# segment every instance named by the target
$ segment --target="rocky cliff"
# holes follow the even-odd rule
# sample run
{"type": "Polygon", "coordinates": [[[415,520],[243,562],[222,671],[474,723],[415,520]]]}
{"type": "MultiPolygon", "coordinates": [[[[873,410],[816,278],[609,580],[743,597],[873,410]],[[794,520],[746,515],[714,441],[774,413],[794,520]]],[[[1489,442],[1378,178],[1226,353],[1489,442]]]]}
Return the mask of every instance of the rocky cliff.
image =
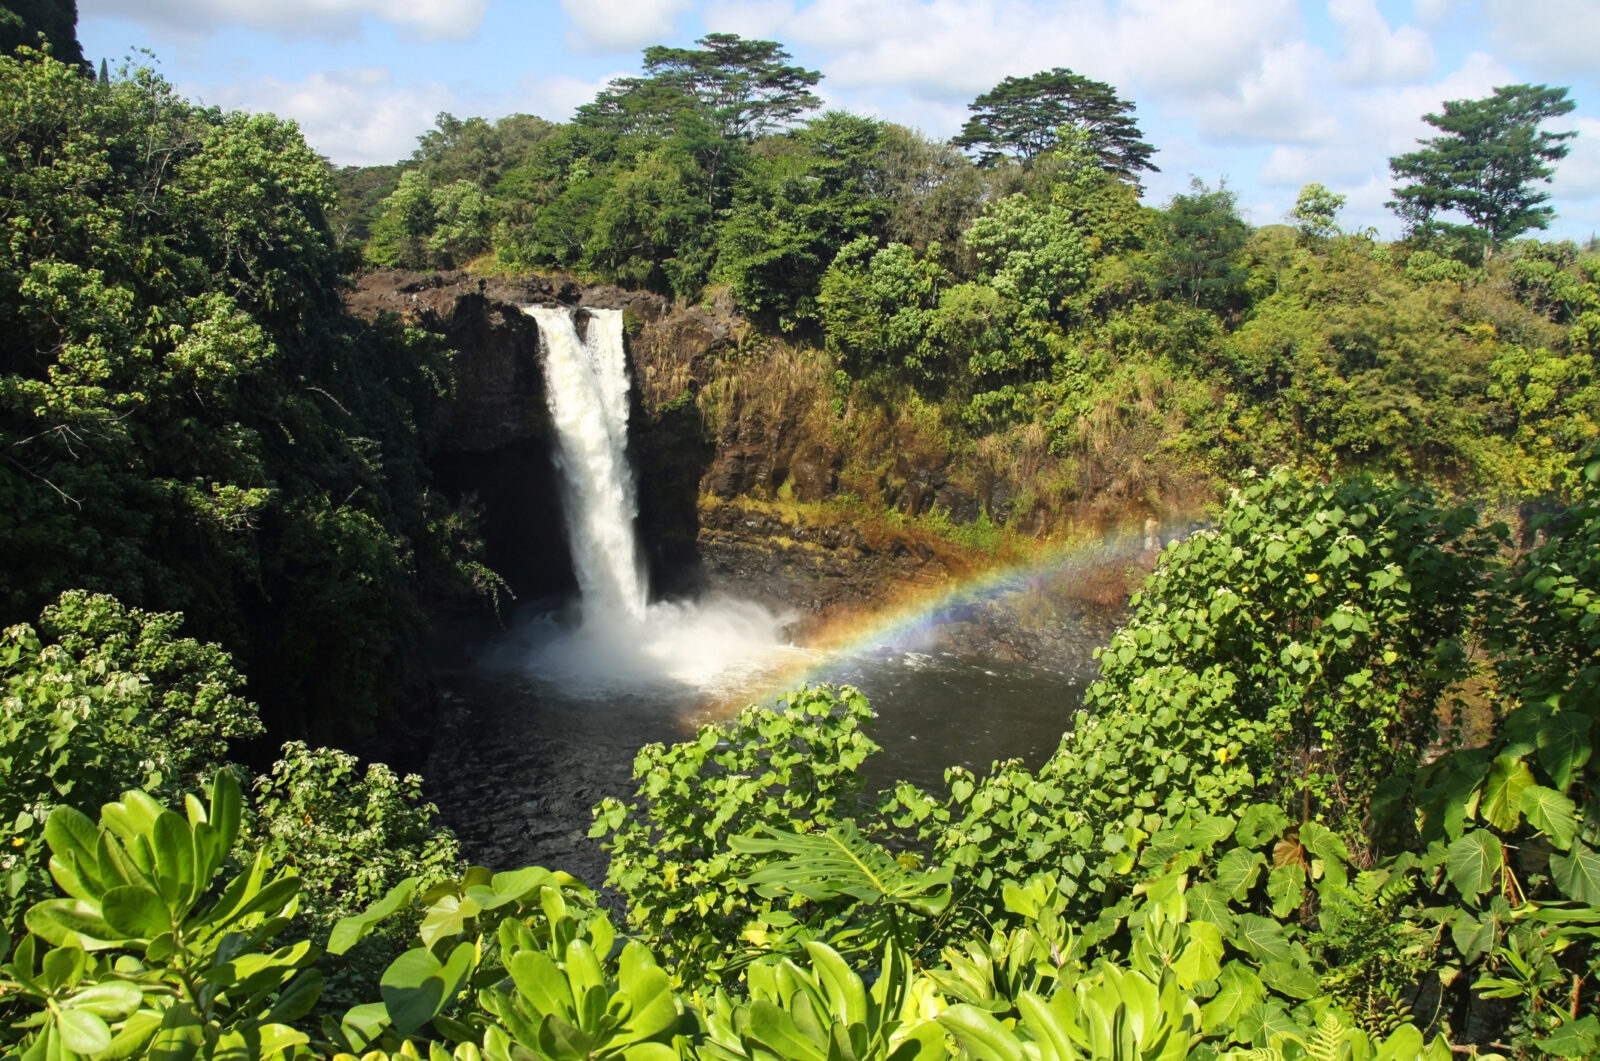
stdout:
{"type": "MultiPolygon", "coordinates": [[[[810,524],[790,502],[814,503],[838,499],[844,450],[817,416],[818,388],[801,352],[756,336],[727,300],[678,306],[659,296],[550,278],[487,279],[460,273],[428,274],[382,271],[365,275],[348,298],[353,310],[369,317],[385,311],[437,336],[453,351],[454,391],[424,430],[436,485],[453,500],[467,499],[478,510],[492,565],[522,601],[564,593],[574,586],[562,528],[535,324],[520,307],[537,303],[623,310],[636,392],[631,443],[640,492],[640,521],[657,591],[671,594],[716,588],[818,614],[840,603],[867,604],[907,585],[939,582],[961,563],[954,553],[912,535],[866,533],[842,519],[810,524]]],[[[925,494],[924,507],[939,493],[963,511],[978,507],[971,495],[954,495],[927,468],[911,472],[908,490],[925,494]]]]}

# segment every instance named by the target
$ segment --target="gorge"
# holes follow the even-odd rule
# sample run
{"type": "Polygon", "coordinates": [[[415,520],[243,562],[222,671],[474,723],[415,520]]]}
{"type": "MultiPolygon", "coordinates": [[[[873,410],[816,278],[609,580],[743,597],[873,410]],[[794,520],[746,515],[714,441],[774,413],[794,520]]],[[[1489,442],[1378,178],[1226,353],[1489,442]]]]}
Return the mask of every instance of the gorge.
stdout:
{"type": "MultiPolygon", "coordinates": [[[[567,290],[514,316],[515,306],[467,289],[445,304],[440,286],[408,292],[429,308],[413,314],[452,338],[463,386],[448,416],[475,424],[480,444],[498,441],[499,451],[451,456],[461,480],[480,491],[487,528],[503,527],[490,561],[522,578],[508,630],[496,631],[471,618],[446,623],[435,671],[445,703],[443,737],[425,773],[455,780],[438,798],[472,858],[491,864],[531,861],[565,865],[598,883],[605,860],[585,836],[592,803],[627,791],[634,754],[644,742],[681,740],[694,726],[808,680],[858,685],[882,719],[873,736],[886,748],[870,765],[875,785],[905,777],[936,788],[950,764],[983,771],[996,759],[1043,757],[1067,726],[1119,602],[1084,600],[1085,585],[1121,577],[1146,542],[1098,543],[988,570],[952,568],[914,538],[873,551],[838,527],[808,528],[804,518],[707,506],[703,487],[730,473],[715,452],[700,482],[685,482],[675,463],[696,439],[672,436],[674,411],[651,399],[650,384],[676,369],[662,353],[685,355],[684,333],[702,342],[737,325],[712,313],[688,323],[659,318],[623,337],[636,308],[587,304],[615,300],[613,293],[567,290]],[[707,523],[698,529],[662,522],[662,515],[689,512],[707,523]],[[516,552],[519,535],[543,553],[542,563],[516,552]],[[675,499],[664,487],[676,482],[701,496],[675,499]],[[673,553],[687,553],[692,563],[673,567],[673,553]],[[539,795],[507,802],[507,790],[539,795]],[[677,348],[663,341],[662,330],[680,337],[677,348]]],[[[785,454],[757,449],[744,423],[741,466],[783,466],[785,454]]],[[[766,424],[781,439],[798,425],[766,424]]],[[[457,427],[448,438],[474,438],[457,427]]]]}

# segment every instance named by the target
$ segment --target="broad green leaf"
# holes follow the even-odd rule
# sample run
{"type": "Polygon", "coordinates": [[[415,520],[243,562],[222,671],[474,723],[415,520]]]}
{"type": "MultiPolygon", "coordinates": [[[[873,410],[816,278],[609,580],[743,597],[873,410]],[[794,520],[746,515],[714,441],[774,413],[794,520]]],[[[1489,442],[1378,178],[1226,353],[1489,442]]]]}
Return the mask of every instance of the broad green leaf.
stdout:
{"type": "Polygon", "coordinates": [[[1561,1058],[1594,1058],[1600,1051],[1600,1019],[1591,1013],[1579,1019],[1567,1021],[1541,1038],[1534,1040],[1533,1046],[1543,1054],[1561,1058]]]}
{"type": "Polygon", "coordinates": [[[1479,812],[1489,824],[1504,832],[1512,831],[1519,825],[1522,817],[1521,800],[1524,791],[1536,781],[1523,760],[1507,755],[1497,757],[1485,783],[1484,793],[1479,805],[1479,812]]]}
{"type": "Polygon", "coordinates": [[[1291,962],[1278,961],[1262,964],[1260,971],[1261,980],[1271,989],[1293,998],[1304,1000],[1313,998],[1322,993],[1319,980],[1309,969],[1291,962]]]}
{"type": "Polygon", "coordinates": [[[1235,836],[1244,847],[1256,847],[1268,840],[1280,835],[1289,825],[1288,817],[1281,808],[1271,804],[1253,804],[1241,814],[1238,826],[1235,830],[1235,836]]]}
{"type": "Polygon", "coordinates": [[[1548,837],[1553,845],[1563,851],[1569,848],[1577,831],[1574,802],[1562,793],[1542,786],[1531,785],[1521,795],[1521,806],[1531,825],[1548,837]]]}
{"type": "Polygon", "coordinates": [[[315,1007],[320,997],[324,979],[320,971],[314,968],[302,971],[282,990],[265,1018],[273,1023],[292,1023],[308,1015],[315,1007]]]}
{"type": "Polygon", "coordinates": [[[1568,711],[1550,718],[1541,726],[1537,736],[1539,762],[1554,780],[1556,788],[1564,792],[1581,769],[1590,759],[1592,752],[1591,740],[1592,722],[1585,713],[1568,711]]]}
{"type": "Polygon", "coordinates": [[[398,883],[383,897],[371,905],[361,914],[343,918],[334,926],[328,941],[327,952],[336,955],[343,955],[375,925],[391,915],[407,903],[420,882],[420,877],[408,877],[398,883]]]}
{"type": "Polygon", "coordinates": [[[1234,1034],[1235,1025],[1247,1010],[1265,998],[1265,987],[1255,972],[1241,962],[1232,961],[1223,967],[1218,978],[1218,989],[1211,999],[1201,1007],[1202,1026],[1208,1035],[1227,1034],[1231,1041],[1244,1041],[1249,1037],[1241,1037],[1234,1034]]]}
{"type": "Polygon", "coordinates": [[[1201,882],[1191,887],[1185,895],[1188,909],[1191,919],[1209,922],[1217,925],[1226,932],[1231,931],[1234,924],[1234,915],[1229,906],[1229,898],[1226,892],[1218,885],[1208,882],[1201,882]]]}
{"type": "Polygon", "coordinates": [[[958,1039],[967,1052],[980,1061],[1026,1061],[1027,1055],[1015,1034],[1000,1024],[992,1015],[968,1004],[958,1003],[938,1014],[937,1020],[958,1039]]]}
{"type": "Polygon", "coordinates": [[[1578,840],[1568,853],[1552,853],[1550,860],[1551,878],[1562,893],[1575,901],[1593,906],[1600,906],[1600,854],[1578,840]]]}
{"type": "Polygon", "coordinates": [[[67,1009],[56,1012],[55,1023],[61,1038],[62,1046],[73,1053],[85,1055],[99,1054],[109,1049],[112,1039],[110,1029],[104,1019],[92,1012],[81,1009],[67,1009]]]}
{"type": "Polygon", "coordinates": [[[1468,832],[1447,847],[1446,870],[1451,881],[1462,894],[1475,898],[1493,885],[1504,863],[1502,846],[1498,838],[1487,830],[1479,829],[1468,832]]]}
{"type": "Polygon", "coordinates": [[[868,1018],[867,994],[862,981],[833,949],[819,942],[807,941],[804,945],[825,992],[833,1017],[842,1024],[865,1023],[868,1018]]]}
{"type": "Polygon", "coordinates": [[[826,1061],[828,1052],[800,1031],[791,1015],[770,1001],[760,998],[749,1005],[749,1024],[751,1035],[786,1061],[826,1061]]]}
{"type": "Polygon", "coordinates": [[[1022,991],[1017,998],[1017,1006],[1022,1018],[1022,1024],[1036,1040],[1049,1046],[1051,1050],[1045,1056],[1064,1061],[1076,1055],[1064,1013],[1052,1006],[1042,997],[1031,991],[1022,991]]]}
{"type": "Polygon", "coordinates": [[[61,805],[53,809],[45,822],[44,836],[53,856],[50,861],[51,873],[66,893],[73,898],[90,899],[98,895],[104,886],[96,872],[97,864],[96,852],[99,840],[99,830],[95,823],[81,812],[69,806],[61,805]]]}
{"type": "Polygon", "coordinates": [[[165,809],[155,820],[151,836],[158,885],[168,906],[177,909],[185,909],[196,890],[193,841],[189,826],[184,817],[165,809]]]}
{"type": "Polygon", "coordinates": [[[574,999],[569,982],[554,961],[545,954],[535,951],[524,951],[511,955],[506,961],[506,968],[520,994],[539,1014],[553,1013],[572,1014],[574,1006],[574,999]]]}
{"type": "Polygon", "coordinates": [[[1306,872],[1298,863],[1273,867],[1267,877],[1267,889],[1273,916],[1280,919],[1287,917],[1290,913],[1299,908],[1304,898],[1306,872]]]}
{"type": "Polygon", "coordinates": [[[1294,952],[1284,933],[1283,926],[1272,919],[1252,914],[1242,914],[1237,917],[1236,928],[1230,940],[1261,962],[1283,961],[1288,962],[1293,960],[1294,952]]]}
{"type": "Polygon", "coordinates": [[[1228,851],[1218,863],[1214,879],[1214,883],[1235,900],[1242,900],[1253,885],[1261,869],[1267,863],[1260,852],[1243,848],[1233,848],[1228,851]]]}
{"type": "Polygon", "coordinates": [[[159,895],[141,885],[115,887],[106,892],[102,901],[102,914],[106,922],[115,930],[131,938],[151,939],[173,930],[172,916],[166,901],[159,895]]]}
{"type": "Polygon", "coordinates": [[[114,929],[100,916],[97,904],[75,899],[58,899],[39,902],[25,912],[24,921],[29,930],[47,942],[57,946],[75,946],[87,951],[103,950],[126,943],[129,937],[114,929]]]}
{"type": "Polygon", "coordinates": [[[62,1004],[73,1009],[85,1010],[104,1018],[120,1018],[136,1010],[143,1000],[143,995],[134,984],[116,981],[109,981],[89,986],[67,998],[62,1004]]]}
{"type": "Polygon", "coordinates": [[[1178,987],[1187,990],[1202,982],[1215,979],[1220,971],[1220,959],[1224,951],[1222,930],[1216,925],[1205,921],[1192,921],[1189,925],[1189,939],[1172,962],[1170,966],[1178,978],[1178,987]]]}
{"type": "Polygon", "coordinates": [[[380,990],[389,1019],[401,1035],[411,1035],[444,1009],[449,999],[444,966],[425,948],[414,948],[395,959],[384,972],[380,982],[380,990]]]}
{"type": "Polygon", "coordinates": [[[940,913],[949,902],[953,867],[945,866],[933,871],[915,871],[900,865],[888,851],[862,836],[854,822],[847,820],[819,834],[800,834],[769,828],[764,835],[735,836],[729,839],[734,850],[746,853],[786,854],[789,858],[770,862],[745,878],[743,883],[759,886],[764,893],[792,892],[820,902],[846,895],[868,902],[890,900],[907,904],[924,913],[940,913]]]}

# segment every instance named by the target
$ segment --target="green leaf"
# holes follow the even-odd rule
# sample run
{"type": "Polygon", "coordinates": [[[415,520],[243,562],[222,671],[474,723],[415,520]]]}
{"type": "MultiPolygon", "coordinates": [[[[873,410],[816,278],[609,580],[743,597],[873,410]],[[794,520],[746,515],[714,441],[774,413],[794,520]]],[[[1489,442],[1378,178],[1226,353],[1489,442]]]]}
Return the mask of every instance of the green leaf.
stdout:
{"type": "Polygon", "coordinates": [[[800,1031],[791,1015],[768,1000],[758,999],[749,1005],[749,1024],[751,1035],[786,1061],[826,1061],[828,1053],[800,1031]]]}
{"type": "Polygon", "coordinates": [[[64,1004],[70,1008],[84,1010],[105,1018],[122,1018],[137,1009],[143,1000],[143,995],[134,984],[116,981],[109,981],[92,985],[71,996],[64,1004]]]}
{"type": "Polygon", "coordinates": [[[1234,923],[1234,916],[1230,908],[1228,895],[1222,888],[1209,882],[1201,882],[1191,887],[1186,894],[1186,901],[1191,919],[1209,922],[1217,925],[1226,932],[1232,931],[1234,923]]]}
{"type": "Polygon", "coordinates": [[[1600,854],[1578,840],[1572,847],[1570,853],[1552,853],[1550,860],[1551,878],[1564,895],[1575,901],[1593,906],[1600,906],[1600,854]]]}
{"type": "Polygon", "coordinates": [[[1264,856],[1258,851],[1237,847],[1228,851],[1218,863],[1213,882],[1235,900],[1243,900],[1254,883],[1261,868],[1267,864],[1264,856]]]}
{"type": "Polygon", "coordinates": [[[1004,1027],[991,1014],[965,1003],[959,1003],[949,1007],[937,1015],[937,1020],[958,1039],[967,1052],[980,1061],[1026,1061],[1026,1054],[1015,1034],[1004,1027]]]}
{"type": "Polygon", "coordinates": [[[818,902],[848,896],[869,902],[889,901],[902,903],[924,913],[938,913],[949,903],[953,867],[946,865],[935,871],[915,871],[900,865],[888,851],[862,836],[854,822],[847,820],[819,834],[800,834],[769,828],[764,835],[734,836],[729,841],[734,850],[746,853],[776,853],[790,856],[780,861],[770,862],[745,878],[742,883],[761,886],[764,893],[792,892],[818,902]]]}
{"type": "Polygon", "coordinates": [[[420,877],[407,877],[391,888],[385,896],[369,906],[364,912],[341,919],[333,928],[328,941],[327,952],[336,955],[343,955],[374,926],[406,904],[420,882],[420,877]]]}
{"type": "Polygon", "coordinates": [[[470,943],[461,943],[454,949],[447,963],[442,965],[426,948],[415,948],[396,958],[385,971],[380,982],[380,989],[388,1016],[400,1035],[411,1035],[445,1008],[460,989],[473,964],[475,947],[470,943]]]}
{"type": "Polygon", "coordinates": [[[75,946],[87,951],[102,950],[127,943],[128,937],[109,926],[100,915],[96,904],[74,899],[58,899],[39,902],[25,912],[24,921],[29,930],[47,942],[57,946],[75,946]]]}
{"type": "Polygon", "coordinates": [[[1283,926],[1272,919],[1252,914],[1240,914],[1237,919],[1236,929],[1230,940],[1261,962],[1283,961],[1288,962],[1293,960],[1294,952],[1284,933],[1283,926]]]}
{"type": "Polygon", "coordinates": [[[523,951],[512,955],[506,961],[506,967],[519,993],[538,1014],[556,1013],[569,1016],[573,1015],[575,1002],[569,982],[555,962],[545,954],[535,951],[523,951]]]}
{"type": "Polygon", "coordinates": [[[1282,919],[1298,908],[1304,899],[1304,890],[1306,871],[1299,864],[1288,864],[1272,868],[1267,879],[1267,890],[1271,903],[1272,914],[1276,918],[1282,919]]]}
{"type": "Polygon", "coordinates": [[[1479,812],[1489,824],[1504,832],[1510,832],[1520,824],[1522,816],[1521,799],[1525,790],[1536,783],[1533,774],[1522,760],[1508,755],[1497,757],[1486,781],[1484,793],[1479,805],[1479,812]]]}
{"type": "Polygon", "coordinates": [[[1232,1041],[1245,1041],[1233,1033],[1236,1024],[1247,1010],[1265,998],[1266,989],[1259,977],[1241,962],[1233,961],[1223,967],[1218,978],[1218,989],[1209,1001],[1201,1007],[1202,1026],[1208,1035],[1228,1034],[1232,1041]]]}
{"type": "Polygon", "coordinates": [[[833,1018],[842,1024],[865,1023],[868,1019],[867,994],[861,978],[854,973],[836,951],[821,942],[807,941],[804,946],[823,987],[833,1018]]]}
{"type": "Polygon", "coordinates": [[[1582,712],[1565,712],[1547,720],[1540,728],[1537,735],[1538,754],[1540,763],[1553,779],[1556,788],[1564,792],[1581,769],[1590,759],[1592,752],[1590,736],[1592,725],[1590,718],[1582,712]]]}
{"type": "Polygon", "coordinates": [[[65,1009],[57,1012],[55,1022],[64,1048],[73,1053],[85,1055],[99,1054],[109,1049],[112,1039],[111,1031],[103,1018],[85,1009],[65,1009]]]}
{"type": "Polygon", "coordinates": [[[1574,802],[1562,793],[1542,786],[1531,785],[1521,794],[1521,806],[1530,824],[1548,837],[1553,845],[1563,851],[1570,847],[1577,830],[1574,802]]]}
{"type": "Polygon", "coordinates": [[[105,920],[113,929],[132,938],[151,939],[173,930],[172,915],[163,897],[140,885],[114,887],[106,892],[102,901],[102,913],[105,920]]]}
{"type": "Polygon", "coordinates": [[[1462,894],[1474,898],[1491,887],[1503,865],[1503,848],[1498,838],[1488,831],[1479,829],[1467,833],[1447,847],[1446,870],[1450,880],[1462,894]]]}
{"type": "Polygon", "coordinates": [[[1244,847],[1257,847],[1266,841],[1282,834],[1289,824],[1288,817],[1281,808],[1271,804],[1253,804],[1240,815],[1239,824],[1235,831],[1235,836],[1244,847]]]}
{"type": "Polygon", "coordinates": [[[1545,1036],[1534,1040],[1532,1045],[1542,1053],[1558,1058],[1594,1058],[1600,1051],[1600,1019],[1592,1013],[1579,1019],[1567,1021],[1545,1036]]]}
{"type": "Polygon", "coordinates": [[[1307,1000],[1322,994],[1319,980],[1309,969],[1291,962],[1278,961],[1263,964],[1260,970],[1261,980],[1272,990],[1296,999],[1307,1000]]]}

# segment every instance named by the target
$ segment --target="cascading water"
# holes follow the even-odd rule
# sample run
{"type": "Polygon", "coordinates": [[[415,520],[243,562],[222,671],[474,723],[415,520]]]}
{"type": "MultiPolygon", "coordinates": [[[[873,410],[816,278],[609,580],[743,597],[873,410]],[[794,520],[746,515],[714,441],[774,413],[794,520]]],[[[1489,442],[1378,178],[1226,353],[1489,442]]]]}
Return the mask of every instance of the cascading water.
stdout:
{"type": "Polygon", "coordinates": [[[575,312],[565,308],[532,307],[528,311],[538,323],[550,409],[556,431],[556,464],[562,475],[564,514],[586,619],[643,619],[648,594],[636,544],[637,499],[627,457],[628,387],[622,341],[622,314],[614,310],[589,311],[586,335],[579,337],[575,312]]]}
{"type": "Polygon", "coordinates": [[[635,531],[637,512],[636,491],[627,458],[628,386],[620,311],[528,307],[538,326],[549,404],[556,433],[556,463],[562,477],[564,513],[581,599],[577,624],[545,617],[526,629],[514,650],[537,676],[556,681],[568,695],[611,695],[620,690],[658,689],[665,684],[713,691],[771,667],[790,650],[780,635],[790,617],[775,615],[757,603],[718,597],[696,602],[651,602],[635,531]],[[587,316],[580,334],[577,312],[587,316]]]}

